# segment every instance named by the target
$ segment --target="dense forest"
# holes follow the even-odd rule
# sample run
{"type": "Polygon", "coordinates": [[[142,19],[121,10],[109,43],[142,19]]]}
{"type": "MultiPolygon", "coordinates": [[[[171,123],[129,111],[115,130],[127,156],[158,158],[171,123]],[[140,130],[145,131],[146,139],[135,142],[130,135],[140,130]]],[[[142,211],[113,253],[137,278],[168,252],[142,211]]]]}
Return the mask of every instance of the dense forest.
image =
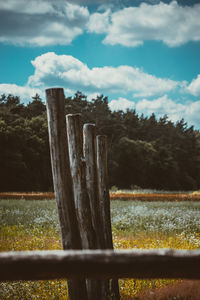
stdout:
{"type": "MultiPolygon", "coordinates": [[[[96,123],[98,134],[107,134],[109,143],[109,176],[110,186],[116,186],[120,188],[131,188],[135,187],[171,190],[191,190],[200,188],[200,132],[188,126],[183,119],[175,123],[171,122],[166,115],[159,119],[153,114],[149,117],[143,115],[139,116],[135,110],[113,112],[109,109],[107,97],[101,95],[90,101],[81,92],[77,92],[73,97],[66,98],[65,108],[67,113],[82,113],[83,121],[96,123]]],[[[46,106],[37,94],[27,105],[20,103],[19,97],[11,95],[1,95],[0,100],[0,191],[52,191],[52,181],[49,150],[46,111],[46,106]]]]}

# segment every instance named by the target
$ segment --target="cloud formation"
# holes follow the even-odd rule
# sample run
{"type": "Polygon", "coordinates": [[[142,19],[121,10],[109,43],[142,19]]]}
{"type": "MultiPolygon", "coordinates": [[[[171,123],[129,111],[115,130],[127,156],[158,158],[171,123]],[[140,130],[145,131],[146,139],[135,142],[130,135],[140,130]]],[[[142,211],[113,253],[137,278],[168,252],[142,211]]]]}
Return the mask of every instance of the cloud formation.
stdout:
{"type": "Polygon", "coordinates": [[[7,95],[11,94],[15,96],[19,96],[21,98],[22,102],[26,102],[31,100],[31,97],[35,96],[37,92],[42,98],[44,95],[44,91],[41,90],[37,88],[26,86],[19,86],[15,84],[0,84],[0,95],[4,94],[7,95]]]}
{"type": "Polygon", "coordinates": [[[150,74],[144,72],[140,69],[124,65],[117,67],[112,67],[106,66],[99,68],[94,68],[90,69],[87,65],[72,56],[66,55],[57,55],[52,52],[50,52],[37,57],[32,63],[35,69],[35,71],[33,75],[29,77],[28,85],[36,87],[56,86],[60,85],[75,91],[78,89],[88,93],[115,93],[119,92],[123,94],[131,93],[136,97],[141,97],[159,95],[171,91],[176,88],[179,84],[178,82],[168,79],[158,78],[150,74]]]}
{"type": "Polygon", "coordinates": [[[200,10],[200,4],[196,4],[192,6],[182,6],[177,3],[177,1],[173,1],[168,4],[161,2],[159,4],[151,5],[143,2],[139,7],[127,7],[112,13],[108,11],[102,14],[98,13],[91,15],[89,25],[89,31],[96,33],[106,33],[106,36],[103,42],[106,44],[114,45],[118,44],[129,47],[135,47],[143,44],[143,42],[148,40],[161,41],[170,47],[174,47],[179,46],[190,41],[200,41],[200,24],[199,20],[200,10]],[[108,23],[110,19],[109,25],[103,26],[98,26],[98,24],[108,23]]]}
{"type": "Polygon", "coordinates": [[[165,116],[163,115],[168,115],[169,119],[175,122],[180,120],[183,118],[187,121],[189,125],[194,124],[198,129],[200,125],[199,121],[200,101],[191,102],[187,103],[177,103],[171,99],[166,95],[162,96],[153,100],[143,99],[135,103],[127,99],[121,98],[117,100],[112,100],[109,104],[110,109],[113,111],[131,109],[136,109],[137,113],[142,114],[149,116],[153,113],[159,118],[165,116]]]}
{"type": "Polygon", "coordinates": [[[196,79],[193,79],[190,85],[187,87],[187,91],[194,96],[200,96],[200,74],[199,74],[196,79]]]}
{"type": "Polygon", "coordinates": [[[90,4],[94,4],[91,0],[85,1],[75,1],[59,0],[55,1],[25,0],[9,0],[0,2],[0,42],[14,44],[20,46],[38,46],[61,45],[68,45],[78,36],[87,31],[96,34],[105,34],[104,44],[114,45],[119,44],[128,47],[135,47],[141,45],[147,40],[162,41],[170,47],[179,46],[190,41],[200,41],[200,24],[199,20],[200,10],[200,4],[196,4],[192,6],[181,6],[175,0],[170,3],[156,2],[149,3],[142,2],[140,6],[131,6],[120,9],[119,1],[108,1],[96,0],[95,3],[100,5],[101,9],[93,13],[89,13],[90,4]]]}
{"type": "Polygon", "coordinates": [[[83,31],[89,19],[89,12],[87,7],[82,6],[64,1],[57,1],[55,2],[49,1],[29,0],[31,1],[23,0],[9,0],[0,2],[0,42],[10,43],[21,46],[45,46],[58,44],[61,45],[65,45],[70,44],[75,37],[83,33],[83,31]]]}
{"type": "Polygon", "coordinates": [[[135,109],[139,114],[150,115],[154,112],[158,118],[167,114],[171,120],[175,122],[183,118],[190,124],[194,124],[198,129],[200,125],[199,121],[200,101],[183,103],[177,102],[171,99],[168,93],[176,89],[176,92],[186,92],[198,96],[200,91],[199,86],[200,75],[189,84],[185,82],[176,82],[169,79],[158,78],[150,74],[146,73],[141,69],[128,66],[111,67],[107,66],[100,68],[90,68],[84,63],[70,55],[57,55],[51,51],[35,58],[32,62],[35,70],[33,75],[29,77],[26,86],[18,86],[14,84],[0,84],[0,94],[9,94],[18,95],[26,104],[37,92],[44,100],[44,92],[46,88],[55,87],[64,87],[66,95],[73,95],[78,89],[87,95],[90,100],[98,94],[111,95],[115,93],[122,96],[110,101],[109,106],[111,110],[118,110],[135,109]],[[134,101],[131,101],[133,95],[134,101]]]}
{"type": "Polygon", "coordinates": [[[109,102],[109,106],[112,111],[117,111],[121,110],[125,112],[127,109],[131,110],[129,109],[134,109],[135,107],[135,103],[132,101],[128,100],[125,98],[119,97],[119,99],[117,100],[111,100],[113,101],[109,102]]]}

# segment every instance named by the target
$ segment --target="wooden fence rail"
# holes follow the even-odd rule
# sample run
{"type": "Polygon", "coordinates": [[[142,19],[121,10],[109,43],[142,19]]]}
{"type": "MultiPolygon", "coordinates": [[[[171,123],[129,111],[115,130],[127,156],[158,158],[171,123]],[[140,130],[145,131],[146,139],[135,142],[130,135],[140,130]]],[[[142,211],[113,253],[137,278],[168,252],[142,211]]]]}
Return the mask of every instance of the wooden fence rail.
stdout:
{"type": "Polygon", "coordinates": [[[200,250],[163,250],[121,250],[116,251],[110,250],[84,250],[50,251],[10,252],[0,253],[0,281],[17,280],[40,280],[62,278],[67,278],[77,280],[88,278],[94,279],[117,278],[177,278],[200,279],[200,250]]]}

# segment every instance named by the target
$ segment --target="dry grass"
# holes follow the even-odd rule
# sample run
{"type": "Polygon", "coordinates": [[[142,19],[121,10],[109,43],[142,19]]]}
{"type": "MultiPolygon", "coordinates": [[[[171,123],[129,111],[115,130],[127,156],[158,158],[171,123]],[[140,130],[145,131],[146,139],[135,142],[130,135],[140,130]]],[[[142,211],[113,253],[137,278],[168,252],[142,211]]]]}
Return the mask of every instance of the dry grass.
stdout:
{"type": "MultiPolygon", "coordinates": [[[[138,193],[118,192],[111,192],[109,197],[113,200],[117,199],[120,200],[128,200],[147,201],[196,201],[200,201],[200,194],[199,192],[187,193],[138,193]]],[[[10,192],[6,192],[4,193],[0,193],[0,199],[13,199],[20,200],[18,199],[31,200],[55,199],[55,196],[53,192],[36,193],[38,192],[26,193],[10,192]]]]}
{"type": "Polygon", "coordinates": [[[5,193],[0,193],[0,199],[4,199],[21,200],[37,200],[50,199],[54,199],[55,197],[54,193],[52,192],[42,192],[44,193],[38,192],[27,193],[21,192],[22,193],[16,192],[3,192],[5,193]]]}
{"type": "Polygon", "coordinates": [[[200,280],[183,280],[183,281],[174,285],[172,285],[165,287],[153,290],[148,290],[143,293],[138,299],[141,300],[199,300],[200,298],[200,280]]]}
{"type": "Polygon", "coordinates": [[[200,201],[200,194],[188,194],[184,193],[182,194],[178,194],[174,193],[174,194],[161,193],[157,194],[158,193],[146,194],[142,194],[136,193],[138,194],[128,193],[112,193],[111,192],[110,197],[112,200],[118,199],[119,200],[128,200],[147,201],[191,201],[200,201]]]}

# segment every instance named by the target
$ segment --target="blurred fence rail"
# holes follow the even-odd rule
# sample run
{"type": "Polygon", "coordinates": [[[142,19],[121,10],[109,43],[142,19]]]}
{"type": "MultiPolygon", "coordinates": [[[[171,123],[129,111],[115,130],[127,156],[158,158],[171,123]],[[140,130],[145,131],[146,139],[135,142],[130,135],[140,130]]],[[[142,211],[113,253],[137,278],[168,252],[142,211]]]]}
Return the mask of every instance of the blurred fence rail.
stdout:
{"type": "Polygon", "coordinates": [[[158,250],[120,250],[116,251],[110,250],[86,250],[44,251],[4,252],[0,253],[0,281],[29,280],[39,280],[63,278],[74,279],[78,279],[89,278],[94,279],[117,278],[171,278],[200,279],[200,250],[195,250],[191,251],[185,250],[173,250],[162,249],[158,250]]]}

